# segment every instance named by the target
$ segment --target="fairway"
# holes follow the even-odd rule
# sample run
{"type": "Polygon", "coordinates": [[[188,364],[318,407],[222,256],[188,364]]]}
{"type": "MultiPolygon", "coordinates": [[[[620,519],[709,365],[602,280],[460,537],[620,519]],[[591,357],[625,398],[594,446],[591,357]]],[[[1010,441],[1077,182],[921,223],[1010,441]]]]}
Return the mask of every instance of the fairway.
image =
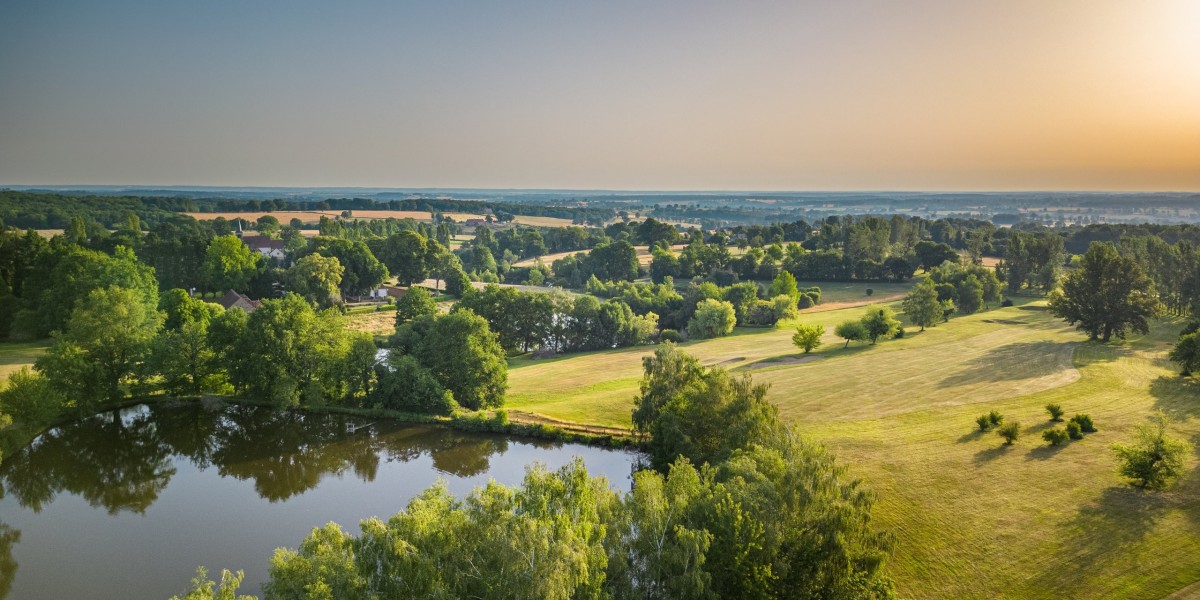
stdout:
{"type": "Polygon", "coordinates": [[[49,339],[31,342],[8,342],[0,343],[0,390],[7,385],[7,379],[9,375],[24,366],[31,366],[36,359],[49,347],[49,339]]]}
{"type": "MultiPolygon", "coordinates": [[[[883,341],[873,347],[855,342],[847,349],[831,334],[835,323],[862,315],[864,307],[802,313],[800,322],[824,323],[827,333],[814,361],[799,362],[788,325],[772,330],[738,329],[733,336],[681,345],[707,365],[720,365],[772,385],[768,395],[788,420],[827,445],[879,494],[876,515],[880,525],[896,535],[896,549],[889,566],[904,598],[1161,598],[1200,579],[1200,480],[1193,457],[1186,477],[1167,493],[1147,493],[1128,488],[1117,475],[1109,445],[1129,439],[1134,427],[1157,408],[1176,418],[1175,432],[1200,447],[1200,384],[1180,379],[1165,355],[1180,323],[1157,322],[1151,334],[1108,346],[1092,343],[1047,312],[1042,301],[955,318],[919,334],[911,325],[904,339],[883,341]],[[1094,417],[1100,432],[1053,450],[1039,436],[1049,425],[1043,406],[1051,401],[1061,404],[1069,415],[1084,411],[1094,417]],[[1007,449],[994,433],[976,433],[974,417],[993,409],[1022,424],[1023,438],[1007,449]]],[[[641,373],[641,359],[653,350],[643,347],[540,360],[512,360],[509,407],[565,420],[627,428],[641,373]]]]}

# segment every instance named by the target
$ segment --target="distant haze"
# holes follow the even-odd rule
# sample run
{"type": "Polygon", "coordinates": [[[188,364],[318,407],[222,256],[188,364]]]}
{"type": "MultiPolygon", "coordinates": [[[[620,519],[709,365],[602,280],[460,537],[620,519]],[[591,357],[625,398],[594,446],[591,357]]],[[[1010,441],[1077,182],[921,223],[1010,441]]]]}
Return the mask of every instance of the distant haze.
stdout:
{"type": "Polygon", "coordinates": [[[849,190],[1200,190],[1200,0],[1087,0],[759,2],[658,1],[548,2],[322,2],[314,1],[92,2],[9,0],[0,4],[0,184],[86,184],[626,189],[849,190]]]}

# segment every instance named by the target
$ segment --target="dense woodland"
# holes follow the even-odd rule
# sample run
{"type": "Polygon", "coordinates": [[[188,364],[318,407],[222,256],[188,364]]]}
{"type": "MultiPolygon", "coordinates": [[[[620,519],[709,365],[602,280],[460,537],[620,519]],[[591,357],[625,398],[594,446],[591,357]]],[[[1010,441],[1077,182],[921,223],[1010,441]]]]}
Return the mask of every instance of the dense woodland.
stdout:
{"type": "MultiPolygon", "coordinates": [[[[269,216],[252,222],[197,221],[173,212],[197,207],[181,198],[79,198],[3,192],[0,206],[0,339],[53,341],[34,367],[13,373],[0,397],[0,439],[9,450],[60,419],[89,416],[128,397],[224,395],[288,409],[307,407],[371,409],[455,417],[504,407],[508,356],[530,352],[547,355],[665,342],[645,362],[641,392],[632,405],[634,432],[650,461],[630,493],[618,494],[576,464],[557,472],[533,469],[518,489],[492,484],[461,500],[433,487],[388,522],[368,520],[356,536],[329,525],[273,559],[267,598],[308,598],[317,588],[330,597],[671,597],[882,598],[894,595],[882,567],[892,541],[869,521],[873,496],[824,450],[783,424],[760,384],[699,363],[670,342],[727,335],[737,327],[772,327],[823,300],[816,281],[917,281],[900,306],[907,324],[922,329],[1007,302],[1012,295],[1047,295],[1050,310],[1099,343],[1143,331],[1166,312],[1196,317],[1200,295],[1200,228],[1190,226],[995,227],[987,220],[845,217],[708,231],[688,230],[651,218],[591,227],[480,227],[464,242],[459,224],[441,221],[326,219],[314,238],[269,216]],[[343,325],[346,306],[389,281],[408,289],[402,297],[378,308],[395,311],[395,329],[388,337],[352,332],[343,325]],[[262,302],[252,313],[206,301],[231,289],[262,302]],[[234,233],[282,241],[285,259],[265,258],[234,233]],[[573,251],[549,264],[517,267],[520,260],[573,251]],[[61,227],[65,232],[48,240],[25,227],[61,227]],[[439,294],[414,285],[431,278],[439,294]]],[[[844,340],[877,343],[905,332],[890,307],[880,306],[836,329],[844,340]]],[[[1171,355],[1186,375],[1200,368],[1200,332],[1190,324],[1171,355]]],[[[1163,464],[1132,453],[1130,477],[1149,486],[1168,483],[1163,464]]],[[[220,585],[198,577],[192,599],[235,588],[239,578],[227,573],[220,585]]],[[[824,333],[800,330],[795,343],[809,352],[824,333]]],[[[241,201],[204,201],[223,210],[264,210],[241,201]]],[[[430,204],[412,209],[404,200],[387,204],[405,210],[462,210],[461,206],[430,204]]],[[[329,208],[363,209],[356,201],[330,200],[329,208]]]]}

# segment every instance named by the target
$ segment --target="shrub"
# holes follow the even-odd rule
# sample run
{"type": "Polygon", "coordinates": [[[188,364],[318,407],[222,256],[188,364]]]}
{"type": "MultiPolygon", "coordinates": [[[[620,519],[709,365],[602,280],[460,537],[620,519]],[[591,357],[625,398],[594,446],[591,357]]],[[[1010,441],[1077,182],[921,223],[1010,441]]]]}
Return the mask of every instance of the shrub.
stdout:
{"type": "Polygon", "coordinates": [[[1045,430],[1042,434],[1042,438],[1052,446],[1058,446],[1067,441],[1069,437],[1068,432],[1060,428],[1052,428],[1045,430]]]}
{"type": "Polygon", "coordinates": [[[1079,422],[1071,421],[1066,424],[1066,432],[1071,439],[1074,440],[1082,439],[1084,437],[1079,422]]]}
{"type": "Polygon", "coordinates": [[[894,339],[900,339],[904,337],[905,335],[905,331],[902,327],[897,329],[897,330],[893,336],[894,339]]]}
{"type": "Polygon", "coordinates": [[[868,296],[872,296],[874,292],[875,291],[871,288],[867,288],[864,293],[868,296]]]}
{"type": "Polygon", "coordinates": [[[697,306],[694,316],[688,323],[687,328],[689,338],[699,339],[717,337],[732,333],[736,319],[734,307],[730,302],[711,299],[706,299],[697,306]]]}
{"type": "Polygon", "coordinates": [[[659,337],[662,342],[669,342],[678,343],[683,339],[677,330],[671,329],[665,329],[660,332],[659,337]]]}
{"type": "Polygon", "coordinates": [[[1078,424],[1082,432],[1087,433],[1092,433],[1097,431],[1090,416],[1086,414],[1078,414],[1071,417],[1071,422],[1078,424]]]}
{"type": "Polygon", "coordinates": [[[1020,427],[1019,422],[1013,421],[1004,425],[997,430],[998,435],[1005,439],[1005,445],[1011,445],[1020,438],[1020,427]]]}
{"type": "Polygon", "coordinates": [[[781,320],[795,318],[797,315],[797,306],[795,297],[787,295],[777,295],[771,299],[771,304],[776,320],[781,320]]]}
{"type": "Polygon", "coordinates": [[[16,421],[28,424],[37,425],[48,423],[56,418],[65,407],[65,399],[54,390],[44,375],[25,366],[9,375],[6,388],[0,392],[0,411],[9,415],[16,421]]]}
{"type": "Polygon", "coordinates": [[[1152,416],[1152,423],[1139,426],[1134,444],[1115,444],[1112,448],[1118,459],[1120,474],[1133,480],[1136,485],[1143,488],[1158,489],[1166,487],[1169,482],[1183,472],[1183,460],[1189,449],[1187,442],[1167,436],[1166,430],[1169,420],[1164,413],[1159,412],[1152,416]]]}
{"type": "Polygon", "coordinates": [[[1009,298],[1004,298],[1001,303],[1001,307],[1009,307],[1013,306],[1013,301],[1009,298]]]}
{"type": "Polygon", "coordinates": [[[821,345],[821,338],[825,332],[824,326],[819,324],[803,324],[796,327],[795,333],[792,338],[794,345],[803,350],[806,354],[810,352],[821,345]]]}
{"type": "Polygon", "coordinates": [[[983,432],[989,431],[993,426],[992,422],[990,420],[988,415],[980,415],[976,420],[976,422],[980,431],[983,432]]]}
{"type": "Polygon", "coordinates": [[[805,293],[800,295],[798,302],[798,309],[806,309],[816,305],[812,298],[810,294],[805,293]]]}
{"type": "Polygon", "coordinates": [[[1064,412],[1060,405],[1055,403],[1050,403],[1045,406],[1045,409],[1049,414],[1051,418],[1050,420],[1054,422],[1061,422],[1064,412]]]}
{"type": "Polygon", "coordinates": [[[995,410],[991,410],[987,416],[992,426],[999,426],[1003,421],[1003,416],[995,410]]]}

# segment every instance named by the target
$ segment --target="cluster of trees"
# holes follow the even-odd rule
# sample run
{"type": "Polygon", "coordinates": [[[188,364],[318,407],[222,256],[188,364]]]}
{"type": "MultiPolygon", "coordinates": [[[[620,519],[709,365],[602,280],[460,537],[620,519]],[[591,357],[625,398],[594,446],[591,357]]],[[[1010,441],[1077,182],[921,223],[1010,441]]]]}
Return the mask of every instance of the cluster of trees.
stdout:
{"type": "Polygon", "coordinates": [[[900,323],[895,317],[894,311],[890,307],[884,306],[870,306],[861,319],[844,321],[836,326],[835,331],[836,335],[846,340],[844,348],[848,346],[851,341],[869,341],[871,345],[875,345],[878,339],[892,337],[903,334],[900,323]]]}
{"type": "MultiPolygon", "coordinates": [[[[764,399],[766,387],[719,369],[705,369],[693,358],[666,344],[648,358],[634,419],[639,431],[650,434],[652,470],[638,471],[631,491],[619,495],[604,478],[591,477],[578,460],[556,471],[532,466],[521,485],[511,488],[493,482],[458,500],[439,482],[389,520],[365,519],[355,536],[332,524],[314,530],[296,549],[281,549],[272,557],[266,599],[310,598],[316,589],[329,598],[453,597],[520,598],[894,598],[893,584],[882,572],[892,539],[870,523],[874,496],[824,449],[782,424],[774,407],[764,399]]],[[[233,597],[241,577],[227,573],[219,585],[200,574],[188,598],[233,597]]]]}
{"type": "Polygon", "coordinates": [[[507,384],[507,364],[499,336],[489,329],[487,320],[464,307],[460,307],[445,316],[426,309],[408,312],[417,316],[408,321],[398,323],[387,361],[376,370],[378,387],[369,395],[375,406],[415,412],[449,414],[456,405],[475,410],[502,406],[507,384]]]}
{"type": "Polygon", "coordinates": [[[469,310],[484,318],[498,337],[500,345],[508,350],[565,352],[614,348],[648,343],[657,337],[658,317],[652,310],[638,315],[623,300],[611,299],[602,301],[591,295],[576,296],[563,292],[548,293],[520,291],[488,284],[483,290],[468,290],[455,307],[455,311],[469,310]]]}

